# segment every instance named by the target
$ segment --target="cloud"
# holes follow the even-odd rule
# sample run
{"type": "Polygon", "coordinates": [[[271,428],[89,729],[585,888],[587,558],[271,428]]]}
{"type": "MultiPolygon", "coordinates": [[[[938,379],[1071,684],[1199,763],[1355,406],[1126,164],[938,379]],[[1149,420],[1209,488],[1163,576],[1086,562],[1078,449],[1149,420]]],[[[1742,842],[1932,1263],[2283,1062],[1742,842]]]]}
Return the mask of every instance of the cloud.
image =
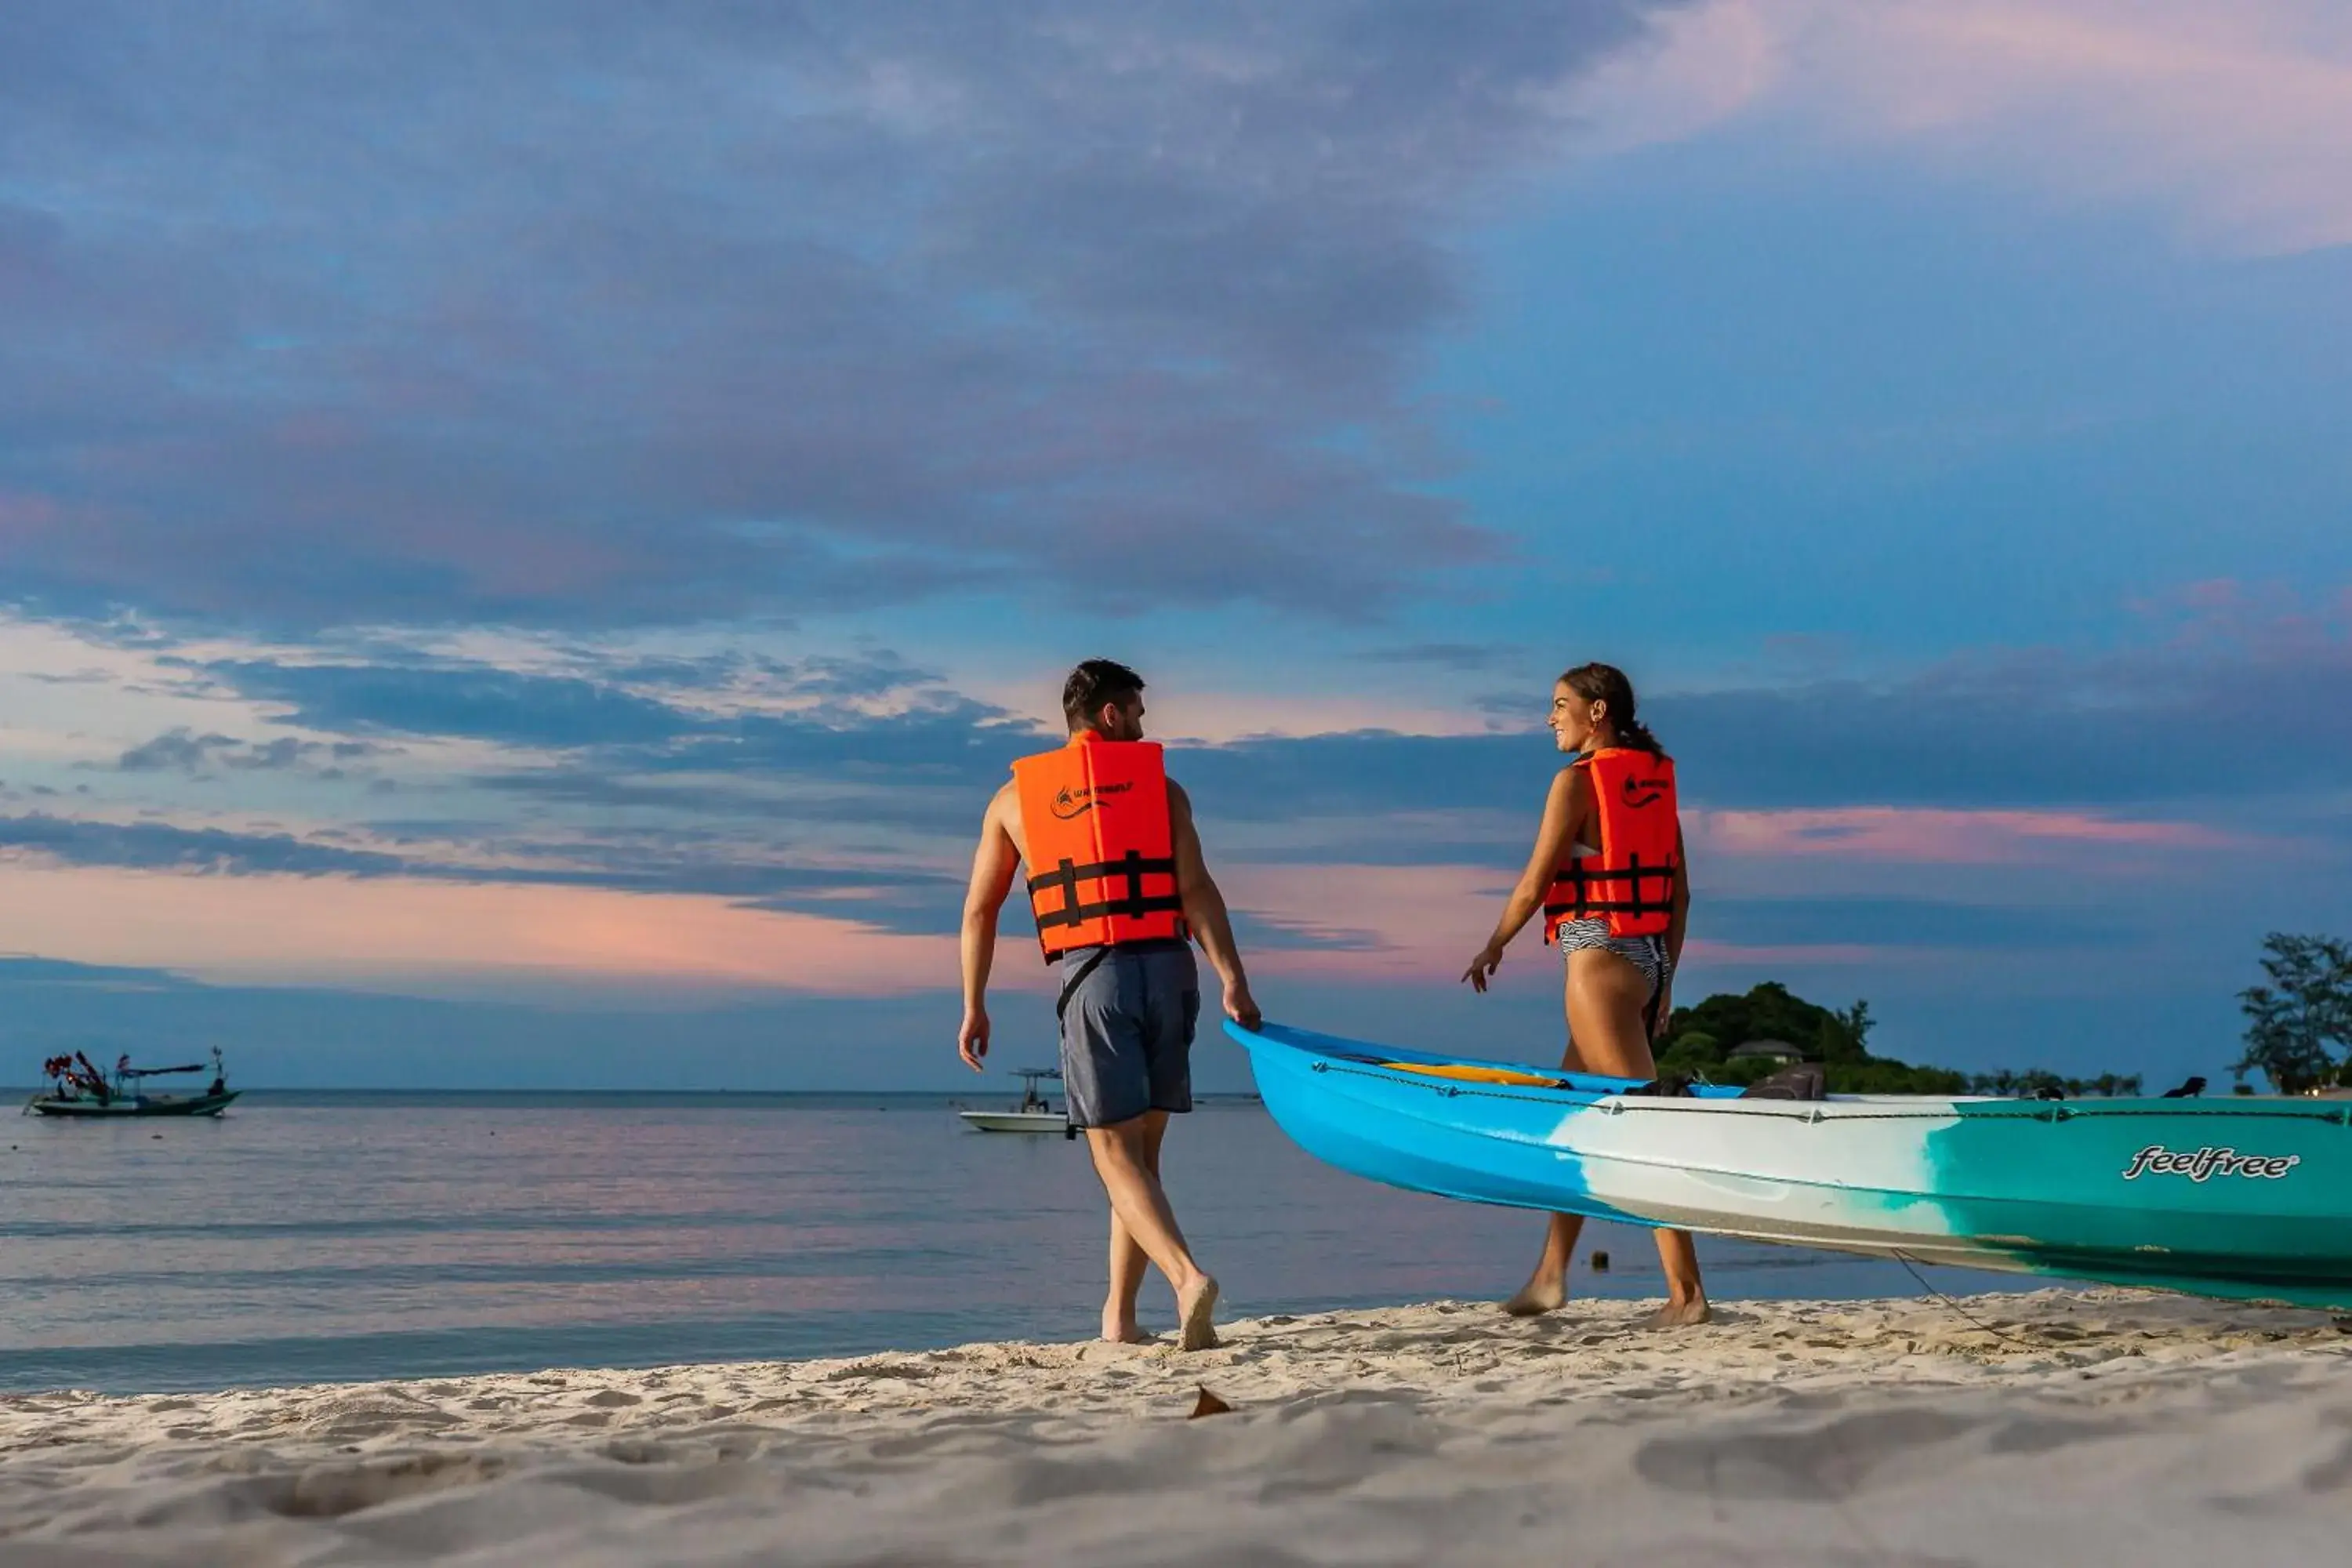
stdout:
{"type": "Polygon", "coordinates": [[[2156,644],[2091,656],[2053,649],[1967,655],[1895,680],[1813,682],[1785,688],[1675,696],[1657,703],[1661,731],[1691,768],[1695,792],[1726,804],[1789,805],[1852,803],[1993,805],[2117,805],[2191,798],[2246,800],[2333,789],[2352,767],[2352,637],[2323,628],[2273,625],[2251,636],[2190,625],[2156,644]],[[2217,756],[2209,738],[2220,733],[2261,738],[2248,759],[2217,756]]]}
{"type": "MultiPolygon", "coordinates": [[[[719,898],[618,892],[593,888],[341,877],[198,877],[0,859],[0,945],[94,964],[169,968],[209,979],[266,977],[305,984],[364,984],[375,988],[443,994],[469,976],[508,984],[536,981],[578,997],[585,987],[667,984],[695,989],[778,990],[879,996],[951,986],[957,960],[951,937],[889,935],[850,921],[753,909],[719,898]]],[[[1007,974],[1014,987],[1037,977],[1007,974]]]]}
{"type": "MultiPolygon", "coordinates": [[[[2352,638],[2334,620],[2246,614],[2241,595],[2224,611],[2162,624],[2163,640],[2098,655],[2055,649],[1981,651],[1883,679],[1828,679],[1644,696],[1642,711],[1677,759],[1687,799],[1712,809],[1882,806],[2040,810],[2202,801],[2241,803],[2335,792],[2352,773],[2352,638]],[[2215,735],[2259,737],[2242,754],[2216,755],[2215,735]]],[[[1540,734],[1428,736],[1372,731],[1319,736],[1262,738],[1181,755],[1174,763],[1206,809],[1244,821],[1401,812],[1504,812],[1532,818],[1559,758],[1540,734]]]]}
{"type": "Polygon", "coordinates": [[[1557,159],[1579,132],[1559,89],[1644,35],[1661,3],[1575,0],[1472,9],[1340,0],[1281,6],[937,4],[824,8],[655,8],[544,1],[505,7],[242,6],[180,28],[135,5],[10,8],[0,19],[0,274],[13,326],[0,402],[12,437],[0,484],[12,592],[62,613],[130,603],[156,615],[284,628],[469,620],[598,627],[899,603],[950,588],[1076,593],[1114,610],[1145,583],[1160,605],[1277,598],[1287,609],[1355,615],[1497,548],[1431,484],[1447,467],[1412,385],[1433,337],[1464,309],[1449,232],[1484,192],[1557,159]]]}
{"type": "Polygon", "coordinates": [[[2193,822],[2119,819],[2078,812],[1928,809],[1869,806],[1769,812],[1717,811],[1689,814],[1685,830],[1715,853],[1769,858],[1813,857],[1979,865],[2039,858],[2053,845],[2175,850],[2252,847],[2254,841],[2193,822]]]}
{"type": "Polygon", "coordinates": [[[383,877],[405,872],[408,864],[401,857],[331,846],[283,834],[236,833],[216,828],[187,828],[157,822],[118,823],[35,814],[0,817],[0,849],[30,850],[67,865],[120,867],[241,876],[268,875],[383,877]]]}
{"type": "MultiPolygon", "coordinates": [[[[235,728],[178,725],[119,752],[108,789],[137,789],[148,810],[110,795],[0,817],[0,846],[22,861],[81,870],[179,873],[214,881],[336,879],[707,899],[761,913],[817,918],[876,933],[944,937],[955,929],[973,825],[1010,759],[1053,737],[885,652],[820,660],[636,654],[531,645],[527,669],[410,649],[377,664],[310,649],[169,654],[192,683],[173,703],[238,709],[235,728]],[[304,796],[311,772],[398,739],[403,793],[371,816],[349,791],[304,796]],[[269,770],[275,820],[196,815],[182,778],[269,770]],[[274,721],[295,731],[265,742],[237,738],[274,721]]],[[[2150,610],[2155,640],[2115,654],[1979,654],[1893,678],[1654,694],[1643,706],[1683,764],[1694,852],[1709,898],[1908,896],[1988,907],[2097,898],[2084,889],[2242,851],[2312,865],[2347,847],[2327,812],[2352,762],[2352,657],[2331,609],[2295,613],[2224,584],[2150,610]],[[2216,766],[2210,747],[2182,742],[2219,732],[2262,736],[2258,767],[2216,766]]],[[[1286,973],[1373,976],[1405,954],[1414,974],[1456,962],[1523,858],[1557,755],[1539,735],[1350,731],[1173,747],[1171,768],[1192,794],[1214,865],[1257,945],[1286,973]]],[[[1851,945],[1841,927],[1814,946],[1851,945]]]]}
{"type": "Polygon", "coordinates": [[[666,702],[583,678],[524,673],[485,665],[437,668],[367,664],[290,664],[257,660],[214,662],[203,671],[247,698],[288,705],[287,721],[312,731],[350,733],[388,733],[488,740],[514,745],[565,748],[595,745],[659,744],[678,739],[698,727],[693,716],[666,702]]]}
{"type": "Polygon", "coordinates": [[[1703,907],[1703,925],[1711,955],[1727,959],[1738,952],[1777,947],[1883,952],[1891,948],[1931,948],[1987,951],[2037,951],[2095,945],[2111,949],[2142,941],[2147,935],[2127,910],[1960,902],[1943,899],[1874,897],[1709,897],[1703,907]]]}
{"type": "Polygon", "coordinates": [[[2164,214],[2189,238],[2230,252],[2287,253],[2352,243],[2352,190],[2342,173],[2352,153],[2352,22],[2329,0],[1717,0],[1671,20],[1653,49],[1629,51],[1574,92],[1612,148],[1686,138],[1725,123],[1799,122],[1828,141],[1891,148],[1949,169],[1985,172],[2062,201],[2130,205],[2164,214]]]}
{"type": "Polygon", "coordinates": [[[599,836],[491,834],[468,844],[464,834],[418,832],[404,845],[397,832],[370,836],[383,848],[333,840],[358,835],[310,836],[185,826],[161,821],[121,823],[35,813],[0,817],[0,851],[16,850],[60,866],[180,873],[215,878],[341,878],[588,889],[653,895],[688,894],[722,899],[761,910],[824,914],[883,931],[932,932],[953,930],[963,881],[947,871],[900,863],[841,866],[791,863],[765,846],[709,835],[610,829],[599,836]]]}
{"type": "Polygon", "coordinates": [[[1523,650],[1504,645],[1451,641],[1432,641],[1373,648],[1361,656],[1376,662],[1426,665],[1459,671],[1484,671],[1506,665],[1523,658],[1523,650]]]}
{"type": "Polygon", "coordinates": [[[333,759],[321,772],[325,776],[342,777],[341,764],[394,749],[364,742],[347,741],[328,742],[283,736],[263,742],[247,742],[216,732],[199,734],[182,725],[124,751],[113,765],[115,771],[129,773],[174,772],[195,777],[211,777],[214,764],[238,772],[285,772],[305,767],[319,758],[333,759]]]}
{"type": "Polygon", "coordinates": [[[183,993],[195,988],[194,984],[165,970],[85,964],[23,953],[0,953],[0,987],[11,990],[32,986],[84,988],[123,992],[183,993]]]}
{"type": "MultiPolygon", "coordinates": [[[[917,684],[929,677],[887,659],[818,659],[769,666],[772,679],[750,692],[763,706],[716,706],[643,694],[603,675],[546,674],[456,660],[426,665],[223,660],[190,666],[245,699],[286,706],[281,721],[315,731],[357,735],[391,734],[491,742],[507,747],[598,752],[606,773],[615,762],[652,771],[712,773],[795,771],[853,782],[885,771],[900,782],[919,782],[927,774],[969,779],[976,767],[994,778],[1013,754],[1038,743],[1033,725],[960,694],[917,684]],[[892,700],[878,710],[860,700],[877,697],[892,700]],[[785,710],[764,705],[789,701],[801,705],[785,710]]],[[[529,774],[508,774],[499,782],[509,789],[528,788],[529,774]]],[[[656,667],[678,685],[684,668],[656,667]]]]}
{"type": "Polygon", "coordinates": [[[241,743],[231,737],[220,734],[195,735],[182,726],[123,752],[115,765],[119,771],[130,773],[173,770],[193,773],[200,772],[210,757],[217,752],[237,748],[241,743]]]}
{"type": "Polygon", "coordinates": [[[1322,921],[1287,918],[1247,910],[1233,910],[1233,929],[1236,941],[1244,952],[1285,953],[1293,952],[1372,952],[1386,951],[1386,943],[1370,931],[1322,921]]]}
{"type": "Polygon", "coordinates": [[[947,679],[942,672],[914,665],[891,649],[883,648],[791,659],[736,650],[707,655],[651,654],[616,659],[592,649],[578,650],[577,658],[596,668],[598,679],[621,687],[647,687],[719,697],[730,694],[788,694],[845,700],[877,699],[938,686],[947,679]]]}
{"type": "Polygon", "coordinates": [[[1453,983],[1486,933],[1509,881],[1486,867],[1454,865],[1378,867],[1342,864],[1281,868],[1229,858],[1213,868],[1221,889],[1253,936],[1253,974],[1350,978],[1361,984],[1400,985],[1453,983]]]}
{"type": "Polygon", "coordinates": [[[917,667],[886,650],[850,656],[816,656],[781,667],[776,672],[787,678],[798,691],[830,698],[877,698],[941,684],[947,679],[942,673],[917,667]]]}
{"type": "MultiPolygon", "coordinates": [[[[2352,645],[2329,624],[2247,607],[2246,595],[2210,589],[2189,621],[2166,611],[2160,641],[2113,654],[2008,653],[1970,656],[1878,682],[1846,679],[1652,696],[1643,707],[1680,761],[1694,826],[1711,854],[1968,862],[2043,858],[2082,847],[2210,848],[2228,836],[2210,825],[2249,801],[2325,795],[2352,770],[2352,645]],[[2264,742],[2258,771],[2221,770],[2186,737],[2210,731],[2215,713],[2264,742]]],[[[545,674],[458,662],[425,667],[217,659],[198,668],[245,699],[285,704],[284,721],[349,746],[387,734],[488,742],[515,759],[486,769],[474,752],[453,782],[553,814],[514,828],[467,827],[458,837],[508,840],[468,861],[511,860],[519,846],[605,882],[799,898],[805,890],[725,883],[716,863],[775,864],[783,840],[842,864],[873,863],[870,850],[842,853],[861,836],[900,834],[887,868],[954,873],[979,805],[1015,756],[1051,742],[1051,735],[883,655],[845,672],[823,663],[780,661],[754,679],[734,666],[664,673],[674,686],[658,696],[596,674],[545,674]]],[[[1213,850],[1276,863],[1515,865],[1558,757],[1540,736],[1360,731],[1176,746],[1170,762],[1213,832],[1213,850]]],[[[171,734],[135,749],[158,762],[225,751],[217,736],[171,734]]]]}

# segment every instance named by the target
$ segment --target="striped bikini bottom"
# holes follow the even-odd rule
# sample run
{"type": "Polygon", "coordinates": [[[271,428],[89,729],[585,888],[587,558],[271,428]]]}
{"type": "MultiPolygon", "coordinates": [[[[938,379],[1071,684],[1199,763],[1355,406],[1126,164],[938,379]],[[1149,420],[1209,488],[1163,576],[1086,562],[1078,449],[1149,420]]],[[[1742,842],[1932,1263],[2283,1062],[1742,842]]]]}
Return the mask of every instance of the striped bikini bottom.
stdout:
{"type": "Polygon", "coordinates": [[[1570,953],[1580,950],[1602,949],[1618,954],[1634,964],[1648,981],[1651,997],[1655,998],[1671,971],[1664,939],[1658,935],[1614,936],[1610,933],[1606,918],[1565,921],[1559,929],[1558,940],[1564,965],[1570,953]]]}

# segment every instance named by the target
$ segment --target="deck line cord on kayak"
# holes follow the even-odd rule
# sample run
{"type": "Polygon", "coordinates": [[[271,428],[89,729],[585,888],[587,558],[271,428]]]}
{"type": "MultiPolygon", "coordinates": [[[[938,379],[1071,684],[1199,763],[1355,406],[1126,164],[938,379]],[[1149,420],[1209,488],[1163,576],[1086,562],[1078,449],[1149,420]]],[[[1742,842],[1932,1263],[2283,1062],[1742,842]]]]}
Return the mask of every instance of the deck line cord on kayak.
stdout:
{"type": "MultiPolygon", "coordinates": [[[[1565,1103],[1559,1100],[1350,1065],[1323,1058],[1312,1063],[1310,1070],[1370,1078],[1402,1086],[1423,1088],[1443,1097],[1487,1098],[1567,1109],[1606,1106],[1611,1113],[1642,1110],[1758,1114],[1811,1122],[1836,1121],[1948,1119],[1957,1114],[1952,1109],[1866,1111],[1840,1109],[1833,1114],[1821,1114],[1822,1106],[1835,1102],[1740,1101],[1718,1099],[1678,1104],[1678,1099],[1612,1094],[1588,1090],[1570,1091],[1592,1096],[1591,1100],[1565,1103]]],[[[2137,1107],[2099,1106],[2057,1101],[2019,1102],[2017,1110],[1985,1108],[1973,1113],[1977,1120],[2029,1120],[2055,1122],[2084,1117],[2225,1117],[2310,1120],[2352,1128],[2352,1104],[2328,1110],[2278,1110],[2183,1100],[2177,1105],[2137,1107]]],[[[1958,1100],[1981,1104],[1969,1096],[1958,1100]]]]}
{"type": "Polygon", "coordinates": [[[1956,1300],[1944,1292],[1921,1275],[1907,1254],[1895,1248],[1889,1255],[1906,1268],[1923,1289],[1935,1297],[1947,1308],[1966,1321],[1974,1328],[1995,1338],[2023,1348],[2040,1350],[2055,1348],[2047,1344],[2021,1339],[1986,1323],[1972,1314],[1956,1300]]]}
{"type": "MultiPolygon", "coordinates": [[[[1973,1112],[1973,1120],[2026,1120],[2056,1122],[2088,1117],[2119,1118],[2196,1116],[2313,1120],[2331,1125],[2352,1126],[2352,1110],[2324,1111],[2274,1111],[2209,1107],[2200,1110],[2095,1106],[2072,1102],[2021,1102],[2019,1110],[1984,1109],[1973,1112]]],[[[1816,1117],[1797,1113],[1796,1120],[1822,1121],[1895,1120],[1950,1117],[1958,1113],[1950,1110],[1907,1111],[1866,1111],[1843,1110],[1816,1117]]],[[[1625,1096],[1616,1101],[1621,1110],[1672,1110],[1698,1109],[1667,1102],[1647,1102],[1643,1097],[1625,1096]]],[[[1707,1110],[1729,1109],[1726,1101],[1715,1100],[1707,1110]]],[[[1979,1103],[1962,1096],[1950,1103],[1979,1103]]],[[[1764,1112],[1788,1117],[1791,1112],[1778,1110],[1764,1112]]],[[[1793,1102],[1816,1106],[1836,1102],[1793,1102]]],[[[1744,1113],[1756,1114],[1757,1110],[1743,1108],[1744,1113]]]]}

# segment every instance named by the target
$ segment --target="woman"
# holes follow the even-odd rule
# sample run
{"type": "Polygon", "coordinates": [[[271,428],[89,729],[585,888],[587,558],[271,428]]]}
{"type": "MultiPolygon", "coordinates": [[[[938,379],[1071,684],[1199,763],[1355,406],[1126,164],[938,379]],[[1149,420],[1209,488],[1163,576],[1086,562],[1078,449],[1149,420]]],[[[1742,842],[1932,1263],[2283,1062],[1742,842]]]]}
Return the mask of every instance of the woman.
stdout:
{"type": "MultiPolygon", "coordinates": [[[[1636,715],[1634,694],[1624,674],[1597,662],[1568,671],[1556,682],[1549,723],[1559,750],[1573,755],[1552,782],[1533,851],[1488,942],[1463,976],[1483,994],[1505,948],[1540,908],[1546,913],[1546,940],[1558,942],[1565,964],[1565,1004],[1570,1039],[1561,1065],[1568,1070],[1647,1080],[1655,1075],[1651,1043],[1670,1013],[1670,980],[1684,942],[1689,887],[1676,808],[1673,763],[1636,715]]],[[[1656,1235],[1668,1288],[1668,1303],[1651,1321],[1660,1327],[1702,1323],[1710,1316],[1692,1238],[1687,1232],[1659,1229],[1656,1235]]],[[[1566,1299],[1566,1274],[1582,1223],[1581,1215],[1553,1215],[1542,1257],[1527,1285],[1504,1306],[1512,1315],[1536,1315],[1559,1308],[1566,1299]]]]}

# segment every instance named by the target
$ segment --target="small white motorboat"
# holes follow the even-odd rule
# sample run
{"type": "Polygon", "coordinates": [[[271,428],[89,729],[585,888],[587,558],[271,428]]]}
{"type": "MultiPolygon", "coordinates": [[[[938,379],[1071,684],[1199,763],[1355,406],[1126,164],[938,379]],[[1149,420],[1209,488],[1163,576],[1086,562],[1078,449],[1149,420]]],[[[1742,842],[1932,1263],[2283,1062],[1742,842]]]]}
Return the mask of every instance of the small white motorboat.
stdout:
{"type": "Polygon", "coordinates": [[[1040,1080],[1058,1080],[1062,1074],[1056,1069],[1020,1069],[1013,1075],[1024,1079],[1024,1095],[1016,1107],[1009,1110],[960,1110],[959,1114],[970,1128],[981,1131],[1030,1133],[1071,1133],[1065,1111],[1055,1109],[1037,1087],[1040,1080]]]}

